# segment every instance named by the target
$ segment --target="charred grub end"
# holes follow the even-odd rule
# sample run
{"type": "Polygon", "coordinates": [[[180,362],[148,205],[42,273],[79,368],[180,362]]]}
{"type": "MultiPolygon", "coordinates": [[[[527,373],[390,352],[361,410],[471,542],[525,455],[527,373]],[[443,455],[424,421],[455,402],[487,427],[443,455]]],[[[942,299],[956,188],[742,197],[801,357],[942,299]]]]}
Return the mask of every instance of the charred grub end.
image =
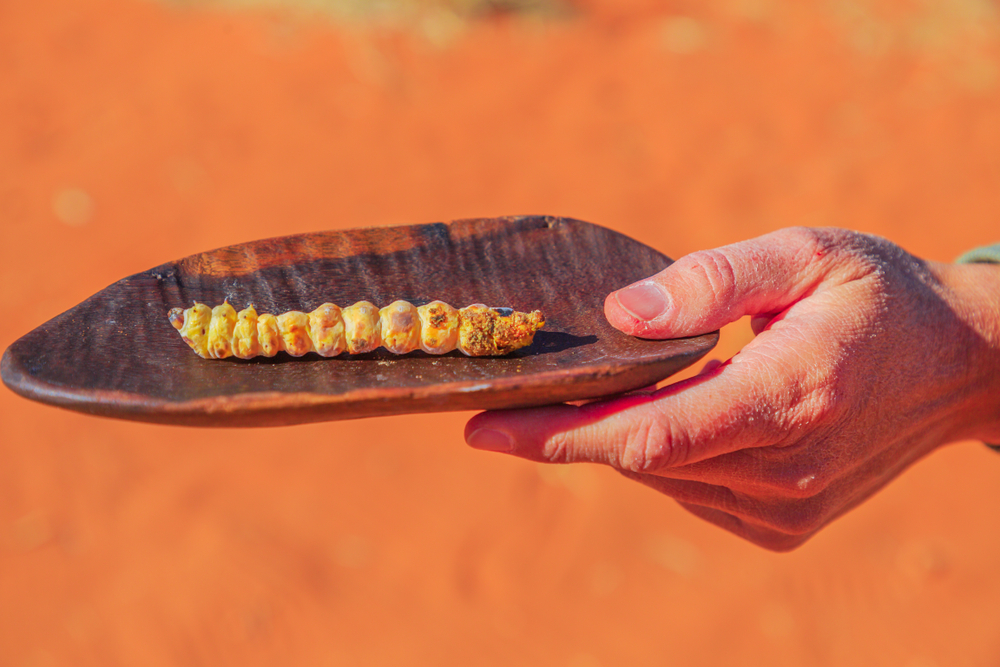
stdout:
{"type": "Polygon", "coordinates": [[[546,323],[545,317],[541,311],[536,310],[529,314],[529,318],[535,331],[543,328],[546,323]]]}
{"type": "Polygon", "coordinates": [[[168,313],[168,318],[171,324],[175,329],[179,330],[183,327],[184,317],[184,310],[180,308],[171,308],[168,313]]]}
{"type": "Polygon", "coordinates": [[[490,309],[470,308],[461,311],[460,335],[464,346],[468,354],[472,356],[492,356],[497,354],[497,349],[494,339],[494,329],[497,317],[490,309]]]}

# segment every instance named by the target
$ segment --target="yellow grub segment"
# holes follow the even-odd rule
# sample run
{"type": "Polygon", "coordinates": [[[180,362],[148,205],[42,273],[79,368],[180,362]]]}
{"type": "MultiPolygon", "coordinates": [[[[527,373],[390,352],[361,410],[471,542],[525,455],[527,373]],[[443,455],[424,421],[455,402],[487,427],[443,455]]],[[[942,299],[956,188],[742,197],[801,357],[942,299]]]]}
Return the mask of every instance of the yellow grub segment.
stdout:
{"type": "Polygon", "coordinates": [[[283,345],[284,350],[292,356],[297,357],[301,356],[312,350],[312,345],[309,335],[309,316],[305,313],[298,311],[290,311],[277,316],[277,322],[283,345]]]}
{"type": "Polygon", "coordinates": [[[257,315],[256,310],[251,306],[238,313],[232,341],[232,349],[233,355],[241,359],[250,359],[260,354],[260,347],[258,342],[257,315]]]}
{"type": "Polygon", "coordinates": [[[441,301],[434,301],[417,308],[421,326],[420,337],[420,347],[427,353],[436,355],[443,354],[455,349],[458,338],[458,311],[448,304],[441,301]]]}
{"type": "Polygon", "coordinates": [[[227,302],[212,309],[209,327],[208,340],[208,352],[211,358],[223,359],[232,355],[231,343],[237,318],[236,310],[227,302]]]}
{"type": "Polygon", "coordinates": [[[345,334],[347,351],[352,354],[366,353],[375,350],[381,345],[380,328],[380,320],[378,310],[371,302],[362,301],[342,310],[342,314],[345,326],[345,334]]]}
{"type": "Polygon", "coordinates": [[[344,321],[339,307],[330,303],[325,303],[309,314],[309,334],[315,351],[322,356],[327,357],[336,356],[346,350],[345,331],[344,321]]]}
{"type": "Polygon", "coordinates": [[[269,357],[275,356],[283,348],[277,320],[273,314],[260,314],[257,321],[258,339],[262,356],[269,357]]]}
{"type": "Polygon", "coordinates": [[[202,358],[211,358],[208,349],[208,333],[212,316],[212,310],[205,304],[195,303],[193,307],[183,311],[182,318],[178,318],[176,311],[181,309],[173,309],[170,319],[174,327],[179,330],[183,340],[202,358]]]}
{"type": "Polygon", "coordinates": [[[421,326],[417,308],[405,301],[398,300],[379,310],[380,322],[380,333],[383,346],[389,351],[395,354],[406,354],[420,347],[421,326]]]}
{"type": "Polygon", "coordinates": [[[544,316],[538,311],[527,313],[477,304],[458,310],[441,301],[434,301],[418,308],[405,301],[396,301],[380,310],[370,302],[362,301],[342,310],[332,303],[325,303],[310,313],[291,311],[276,316],[268,313],[258,314],[252,305],[238,313],[227,302],[213,309],[199,303],[185,310],[174,308],[168,312],[168,319],[184,340],[199,356],[208,359],[221,359],[233,355],[245,360],[259,356],[272,357],[283,350],[296,357],[314,351],[323,356],[335,356],[345,351],[354,354],[370,352],[381,346],[395,354],[405,354],[420,348],[430,354],[444,354],[456,348],[468,356],[494,356],[503,355],[531,344],[536,331],[545,326],[544,316]]]}

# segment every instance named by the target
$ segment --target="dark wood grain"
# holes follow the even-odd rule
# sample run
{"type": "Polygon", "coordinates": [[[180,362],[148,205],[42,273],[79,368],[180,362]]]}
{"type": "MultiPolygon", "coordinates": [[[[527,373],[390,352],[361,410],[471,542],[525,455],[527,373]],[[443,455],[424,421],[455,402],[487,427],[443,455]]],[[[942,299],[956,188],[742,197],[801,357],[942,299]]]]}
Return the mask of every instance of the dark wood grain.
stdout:
{"type": "Polygon", "coordinates": [[[610,395],[653,384],[697,360],[716,344],[717,332],[689,339],[649,341],[626,336],[609,326],[602,313],[606,293],[664,269],[671,259],[617,232],[581,221],[546,217],[512,217],[306,234],[245,243],[187,257],[123,279],[17,340],[4,354],[0,368],[4,384],[24,397],[96,415],[164,423],[206,426],[266,426],[417,412],[522,407],[610,395]],[[458,307],[478,302],[526,311],[541,309],[548,321],[531,346],[503,358],[467,358],[456,351],[437,358],[419,351],[398,357],[385,351],[326,359],[312,353],[297,359],[281,354],[271,359],[211,361],[196,357],[168,322],[167,310],[197,301],[217,305],[226,299],[238,309],[252,302],[260,312],[308,311],[327,301],[345,305],[367,299],[381,306],[400,298],[418,305],[438,298],[458,307]]]}

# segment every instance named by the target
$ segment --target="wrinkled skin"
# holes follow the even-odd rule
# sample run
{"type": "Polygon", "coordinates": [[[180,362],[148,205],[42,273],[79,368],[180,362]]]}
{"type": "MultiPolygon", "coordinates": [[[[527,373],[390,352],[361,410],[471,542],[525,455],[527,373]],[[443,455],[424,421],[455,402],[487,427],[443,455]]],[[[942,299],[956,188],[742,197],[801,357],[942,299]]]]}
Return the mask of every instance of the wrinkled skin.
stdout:
{"type": "Polygon", "coordinates": [[[610,323],[627,334],[656,339],[700,335],[750,314],[756,338],[726,363],[709,362],[698,376],[660,389],[586,404],[488,412],[473,417],[465,432],[470,445],[546,463],[595,462],[612,466],[628,477],[672,497],[694,514],[771,550],[787,550],[798,546],[826,524],[864,500],[921,457],[947,442],[971,438],[1000,443],[1000,265],[944,265],[915,258],[886,240],[844,230],[792,228],[721,248],[687,255],[654,277],[608,296],[604,310],[610,323]],[[660,314],[643,294],[664,296],[666,309],[660,314]]]}

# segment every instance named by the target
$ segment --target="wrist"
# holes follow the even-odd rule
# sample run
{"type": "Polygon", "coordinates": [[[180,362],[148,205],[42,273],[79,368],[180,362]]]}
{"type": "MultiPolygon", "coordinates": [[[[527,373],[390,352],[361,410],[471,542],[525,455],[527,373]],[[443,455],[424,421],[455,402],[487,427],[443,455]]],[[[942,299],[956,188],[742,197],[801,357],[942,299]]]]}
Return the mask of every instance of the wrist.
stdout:
{"type": "Polygon", "coordinates": [[[958,320],[956,333],[951,341],[942,340],[959,348],[965,374],[963,392],[965,396],[955,427],[955,439],[976,439],[991,443],[1000,443],[1000,264],[974,264],[937,265],[937,275],[945,291],[943,295],[958,320]]]}

